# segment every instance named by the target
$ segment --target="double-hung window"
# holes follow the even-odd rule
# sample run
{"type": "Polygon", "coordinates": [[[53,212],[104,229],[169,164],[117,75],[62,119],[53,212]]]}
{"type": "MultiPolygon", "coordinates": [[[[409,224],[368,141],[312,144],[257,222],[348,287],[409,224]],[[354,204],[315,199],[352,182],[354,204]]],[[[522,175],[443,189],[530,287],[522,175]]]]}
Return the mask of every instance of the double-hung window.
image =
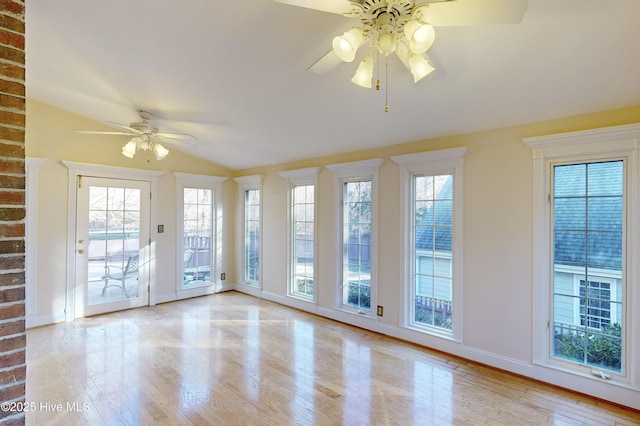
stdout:
{"type": "Polygon", "coordinates": [[[234,178],[240,187],[240,194],[242,202],[243,238],[243,283],[256,287],[260,286],[261,258],[261,215],[262,211],[261,192],[261,176],[257,175],[234,178]]]}
{"type": "Polygon", "coordinates": [[[459,339],[461,327],[462,297],[462,201],[463,159],[467,148],[455,148],[445,150],[396,156],[390,158],[400,166],[401,182],[401,203],[403,214],[403,249],[404,266],[402,276],[404,324],[411,329],[459,339]]]}
{"type": "Polygon", "coordinates": [[[279,172],[281,176],[288,181],[288,195],[287,199],[288,207],[288,232],[287,249],[288,257],[287,261],[288,271],[288,295],[310,301],[315,300],[316,266],[316,218],[317,197],[316,192],[318,167],[279,172]]]}
{"type": "Polygon", "coordinates": [[[336,304],[339,309],[372,317],[377,313],[371,308],[377,306],[377,213],[378,169],[383,160],[376,159],[326,166],[334,175],[334,186],[336,205],[336,221],[338,225],[337,240],[337,262],[338,267],[336,304]]]}
{"type": "Polygon", "coordinates": [[[638,264],[638,224],[639,152],[637,139],[640,135],[640,126],[622,126],[560,135],[525,139],[525,143],[534,150],[534,337],[535,362],[603,380],[630,383],[638,372],[633,360],[639,357],[636,333],[632,333],[630,317],[633,310],[640,308],[631,283],[637,283],[638,271],[630,265],[638,264]]]}
{"type": "Polygon", "coordinates": [[[185,297],[189,297],[210,292],[206,289],[216,283],[217,271],[221,268],[222,256],[221,244],[222,240],[222,214],[221,193],[222,183],[227,178],[221,177],[190,174],[176,172],[178,205],[177,242],[177,254],[178,291],[185,297]]]}

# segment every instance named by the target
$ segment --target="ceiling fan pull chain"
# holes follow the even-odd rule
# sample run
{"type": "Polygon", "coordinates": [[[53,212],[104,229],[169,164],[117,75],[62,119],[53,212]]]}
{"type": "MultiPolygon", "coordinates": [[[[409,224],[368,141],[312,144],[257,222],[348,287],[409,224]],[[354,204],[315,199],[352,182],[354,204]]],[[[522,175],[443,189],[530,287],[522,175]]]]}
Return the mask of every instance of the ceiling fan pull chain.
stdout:
{"type": "Polygon", "coordinates": [[[388,75],[388,56],[385,56],[385,105],[384,110],[385,108],[385,113],[389,112],[388,95],[388,80],[389,82],[388,75]]]}
{"type": "Polygon", "coordinates": [[[379,71],[380,66],[379,55],[379,51],[376,51],[376,65],[377,73],[376,86],[376,90],[380,91],[380,69],[379,71]]]}

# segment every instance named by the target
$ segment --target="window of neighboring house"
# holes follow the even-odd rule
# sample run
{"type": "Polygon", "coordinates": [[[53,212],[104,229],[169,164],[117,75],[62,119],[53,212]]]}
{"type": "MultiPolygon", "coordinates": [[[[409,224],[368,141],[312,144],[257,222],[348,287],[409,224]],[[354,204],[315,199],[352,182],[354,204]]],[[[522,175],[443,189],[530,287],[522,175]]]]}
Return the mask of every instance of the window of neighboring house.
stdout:
{"type": "Polygon", "coordinates": [[[243,282],[252,286],[259,286],[260,282],[261,250],[261,177],[256,175],[233,179],[240,184],[242,196],[243,208],[243,232],[244,236],[243,251],[243,282]]]}
{"type": "Polygon", "coordinates": [[[376,159],[364,161],[326,166],[334,173],[337,223],[340,224],[338,234],[338,249],[339,257],[337,261],[339,268],[337,299],[338,308],[370,317],[375,315],[371,308],[377,304],[377,192],[378,167],[383,161],[376,159]]]}
{"type": "Polygon", "coordinates": [[[403,293],[405,326],[421,331],[458,338],[461,320],[462,256],[462,188],[463,158],[466,152],[466,147],[444,150],[391,157],[393,161],[400,165],[402,205],[404,206],[404,251],[403,293]]]}
{"type": "Polygon", "coordinates": [[[179,173],[174,173],[177,179],[179,207],[178,212],[178,235],[182,235],[178,240],[178,288],[188,292],[185,296],[189,297],[197,293],[202,293],[198,288],[211,286],[216,283],[217,271],[221,268],[222,212],[220,198],[222,182],[227,178],[210,176],[179,173]]]}
{"type": "Polygon", "coordinates": [[[581,279],[579,287],[580,308],[579,306],[580,317],[579,322],[581,326],[594,329],[602,329],[612,323],[612,305],[617,303],[612,301],[612,290],[611,283],[591,280],[588,281],[581,279]]]}
{"type": "Polygon", "coordinates": [[[283,172],[279,174],[288,181],[288,262],[288,295],[312,301],[315,296],[315,248],[316,240],[315,236],[316,186],[318,168],[309,168],[283,172]]]}
{"type": "Polygon", "coordinates": [[[633,230],[638,227],[639,152],[636,141],[640,135],[640,125],[630,125],[550,136],[524,139],[525,143],[534,150],[534,356],[537,363],[615,382],[631,383],[633,375],[633,359],[640,357],[633,333],[629,332],[630,312],[640,308],[638,300],[629,298],[628,283],[637,281],[637,271],[627,265],[638,263],[629,254],[638,253],[639,244],[633,230]]]}

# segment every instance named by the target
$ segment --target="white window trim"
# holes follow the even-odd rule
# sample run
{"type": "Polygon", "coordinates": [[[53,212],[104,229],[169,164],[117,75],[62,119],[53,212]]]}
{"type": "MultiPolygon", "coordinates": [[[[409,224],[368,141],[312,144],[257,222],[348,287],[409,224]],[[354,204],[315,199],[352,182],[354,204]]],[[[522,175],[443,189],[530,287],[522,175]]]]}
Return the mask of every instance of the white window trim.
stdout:
{"type": "Polygon", "coordinates": [[[363,317],[376,320],[376,316],[378,277],[378,200],[379,196],[378,185],[379,166],[384,162],[381,158],[360,161],[336,164],[324,166],[334,174],[334,209],[336,229],[336,261],[335,305],[337,309],[344,312],[356,314],[363,317]],[[370,296],[370,308],[368,312],[353,308],[346,307],[342,302],[343,298],[342,293],[343,269],[342,271],[343,255],[342,247],[343,241],[343,231],[342,220],[343,210],[342,206],[343,194],[343,183],[351,181],[356,181],[360,179],[371,179],[372,184],[371,195],[372,200],[371,245],[370,249],[371,269],[370,296]]]}
{"type": "Polygon", "coordinates": [[[41,165],[45,163],[47,159],[41,158],[27,157],[25,162],[26,164],[26,181],[25,185],[26,201],[25,235],[26,245],[25,261],[26,315],[26,329],[40,325],[37,316],[37,269],[38,261],[37,257],[38,225],[38,187],[39,169],[41,165]]]}
{"type": "Polygon", "coordinates": [[[279,175],[285,179],[287,183],[287,285],[287,296],[295,298],[306,302],[317,303],[317,277],[318,267],[317,263],[318,241],[317,237],[318,233],[318,223],[317,219],[318,205],[318,175],[320,167],[305,168],[279,172],[279,175]],[[293,201],[292,190],[299,185],[314,185],[314,239],[313,243],[314,251],[313,274],[314,278],[314,293],[312,297],[305,297],[293,291],[293,282],[295,263],[293,256],[293,246],[294,242],[293,225],[293,201]]]}
{"type": "Polygon", "coordinates": [[[255,289],[262,289],[263,267],[263,210],[264,200],[262,188],[262,175],[251,175],[233,178],[238,185],[239,202],[238,206],[242,214],[241,218],[242,222],[241,241],[240,241],[242,266],[240,284],[248,286],[255,289]],[[245,251],[245,240],[244,236],[245,228],[245,192],[248,190],[260,190],[260,210],[259,208],[260,218],[259,226],[260,232],[259,255],[259,270],[258,268],[259,281],[255,283],[246,281],[244,274],[246,264],[245,251]]]}
{"type": "Polygon", "coordinates": [[[222,183],[228,179],[224,177],[173,172],[176,178],[177,194],[177,208],[176,241],[177,245],[176,254],[176,285],[177,299],[181,299],[214,293],[221,285],[220,276],[222,269],[223,254],[222,247],[222,235],[224,228],[222,224],[223,219],[222,208],[222,183]],[[213,218],[212,231],[213,237],[211,242],[212,253],[211,284],[187,289],[182,288],[184,268],[183,250],[184,216],[184,188],[210,189],[213,194],[213,218]]]}
{"type": "Polygon", "coordinates": [[[624,158],[627,171],[626,181],[626,251],[624,260],[626,276],[622,290],[624,299],[623,358],[623,374],[606,372],[608,383],[640,390],[640,367],[632,360],[640,358],[640,338],[632,325],[640,323],[640,299],[638,259],[640,255],[640,239],[638,217],[640,210],[640,124],[627,125],[537,137],[524,138],[523,142],[532,149],[533,159],[533,355],[534,364],[596,380],[605,380],[599,376],[594,375],[591,367],[566,363],[552,357],[550,334],[552,284],[550,258],[551,231],[550,220],[551,166],[562,161],[585,161],[624,158]]]}
{"type": "Polygon", "coordinates": [[[401,200],[400,204],[404,209],[404,213],[401,218],[402,251],[401,256],[405,265],[401,272],[401,287],[400,310],[404,327],[461,342],[463,333],[463,181],[464,157],[468,151],[466,147],[456,148],[394,156],[390,159],[400,166],[400,191],[401,200]],[[412,257],[414,243],[412,210],[411,203],[412,197],[411,192],[413,175],[424,175],[453,174],[453,214],[452,223],[453,227],[452,248],[452,302],[453,306],[451,331],[426,325],[417,325],[411,318],[413,299],[413,278],[415,270],[415,263],[412,257]]]}

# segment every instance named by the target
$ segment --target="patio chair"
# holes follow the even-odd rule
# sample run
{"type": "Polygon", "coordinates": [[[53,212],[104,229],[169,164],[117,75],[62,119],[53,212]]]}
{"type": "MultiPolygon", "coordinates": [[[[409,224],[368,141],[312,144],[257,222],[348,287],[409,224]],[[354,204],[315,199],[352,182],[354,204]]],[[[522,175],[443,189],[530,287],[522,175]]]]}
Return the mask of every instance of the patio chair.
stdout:
{"type": "Polygon", "coordinates": [[[138,277],[139,263],[139,255],[133,255],[128,257],[127,263],[124,269],[114,266],[105,266],[105,274],[102,278],[105,283],[102,292],[102,296],[105,296],[107,287],[120,287],[127,299],[129,296],[126,289],[126,283],[127,279],[136,278],[138,277]],[[120,281],[111,285],[110,281],[120,281]],[[112,272],[112,269],[116,269],[120,271],[112,272]]]}

